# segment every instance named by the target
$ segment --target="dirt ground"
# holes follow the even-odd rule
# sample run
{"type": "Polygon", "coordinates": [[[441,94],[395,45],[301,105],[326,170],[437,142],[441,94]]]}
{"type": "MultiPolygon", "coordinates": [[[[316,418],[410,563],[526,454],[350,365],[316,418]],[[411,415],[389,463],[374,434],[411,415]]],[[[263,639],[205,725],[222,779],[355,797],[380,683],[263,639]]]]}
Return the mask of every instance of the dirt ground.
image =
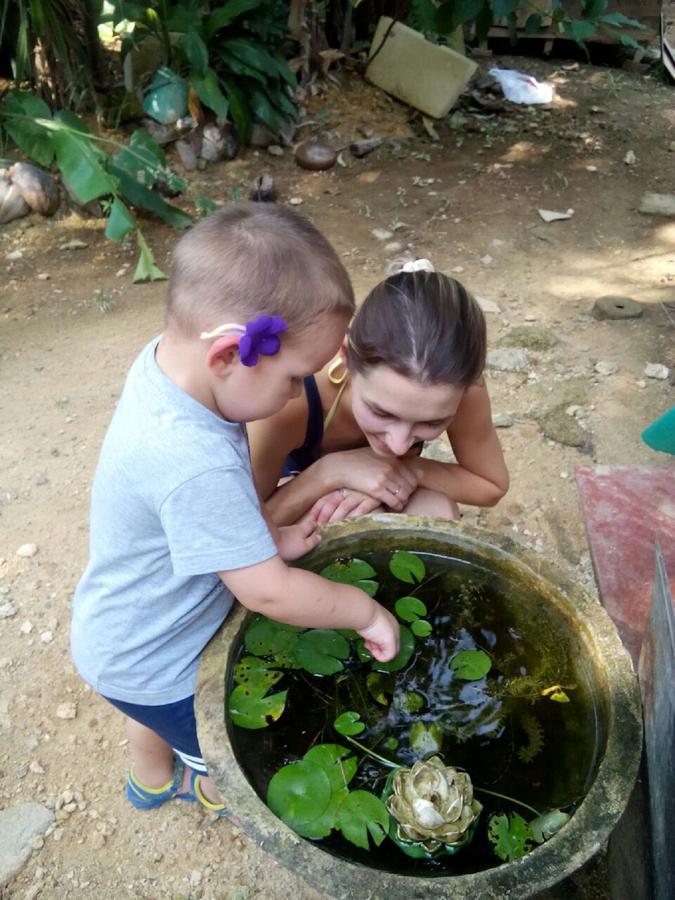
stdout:
{"type": "MultiPolygon", "coordinates": [[[[550,109],[469,110],[437,126],[440,140],[435,142],[405,108],[357,80],[311,99],[309,133],[325,132],[335,147],[370,134],[397,139],[358,161],[343,151],[344,165],[322,174],[298,169],[289,150],[280,158],[258,150],[192,175],[187,207],[200,192],[223,201],[242,192],[262,170],[273,173],[283,202],[293,198],[337,246],[361,296],[383,276],[392,258],[408,252],[431,259],[500,311],[487,313],[491,349],[510,342],[529,348],[529,372],[488,372],[494,411],[506,421],[500,432],[513,484],[498,508],[466,515],[474,523],[512,535],[575,573],[592,588],[592,574],[573,474],[579,464],[667,466],[670,458],[647,449],[639,432],[673,403],[673,383],[644,376],[648,362],[675,366],[674,332],[660,303],[675,300],[675,221],[638,214],[643,191],[670,192],[675,154],[674,89],[642,74],[529,59],[498,59],[556,84],[558,96],[550,109]],[[597,321],[588,314],[595,299],[606,294],[628,295],[644,305],[644,316],[630,321],[597,321]],[[536,209],[575,210],[571,219],[545,224],[536,209]],[[613,375],[595,372],[597,362],[616,363],[613,375]],[[377,228],[393,233],[382,241],[372,234],[377,228]]],[[[18,876],[0,892],[6,898],[226,898],[230,900],[320,896],[293,874],[282,869],[232,825],[178,802],[151,813],[134,812],[122,795],[127,763],[121,717],[84,685],[69,661],[68,634],[71,595],[86,560],[89,487],[102,438],[131,360],[160,327],[164,284],[131,285],[135,250],[105,242],[102,223],[70,213],[52,220],[30,217],[0,230],[0,605],[10,600],[17,612],[0,621],[0,808],[31,800],[56,808],[57,821],[18,876]],[[27,542],[37,545],[37,555],[23,559],[15,551],[27,542]],[[94,298],[101,290],[114,303],[103,313],[94,298]],[[60,249],[72,238],[87,243],[81,249],[60,249]]],[[[164,269],[176,233],[148,222],[143,229],[164,269]]]]}

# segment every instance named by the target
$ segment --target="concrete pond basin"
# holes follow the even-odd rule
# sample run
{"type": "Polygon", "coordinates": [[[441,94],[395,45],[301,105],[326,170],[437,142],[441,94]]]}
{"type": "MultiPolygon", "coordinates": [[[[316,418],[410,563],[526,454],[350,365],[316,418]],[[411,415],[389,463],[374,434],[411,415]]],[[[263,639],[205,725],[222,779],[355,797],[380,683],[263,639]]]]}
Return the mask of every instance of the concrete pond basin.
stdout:
{"type": "Polygon", "coordinates": [[[493,535],[456,523],[402,516],[382,515],[326,527],[321,546],[302,560],[303,567],[318,571],[338,558],[403,550],[469,563],[491,572],[525,598],[531,596],[552,606],[586,660],[599,717],[597,756],[587,790],[568,823],[553,837],[516,861],[465,874],[408,874],[370,867],[332,854],[319,843],[303,839],[269,810],[245,773],[238,756],[236,728],[225,715],[226,691],[251,613],[237,606],[204,652],[198,677],[196,708],[199,737],[206,764],[234,819],[247,835],[293,873],[331,898],[364,897],[409,900],[431,896],[442,898],[535,897],[580,868],[604,846],[626,805],[639,767],[642,744],[642,720],[638,686],[630,659],[606,611],[595,599],[536,554],[525,552],[505,536],[493,535]]]}

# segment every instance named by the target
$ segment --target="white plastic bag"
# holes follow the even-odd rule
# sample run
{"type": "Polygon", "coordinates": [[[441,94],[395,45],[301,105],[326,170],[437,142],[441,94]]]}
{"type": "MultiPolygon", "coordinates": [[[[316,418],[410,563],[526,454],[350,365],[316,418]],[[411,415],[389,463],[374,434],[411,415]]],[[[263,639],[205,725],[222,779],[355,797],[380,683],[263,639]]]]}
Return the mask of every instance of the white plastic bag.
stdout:
{"type": "Polygon", "coordinates": [[[519,104],[543,104],[550,103],[553,98],[553,88],[551,84],[538,82],[535,78],[519,71],[509,69],[491,68],[488,72],[498,81],[507,100],[519,104]]]}

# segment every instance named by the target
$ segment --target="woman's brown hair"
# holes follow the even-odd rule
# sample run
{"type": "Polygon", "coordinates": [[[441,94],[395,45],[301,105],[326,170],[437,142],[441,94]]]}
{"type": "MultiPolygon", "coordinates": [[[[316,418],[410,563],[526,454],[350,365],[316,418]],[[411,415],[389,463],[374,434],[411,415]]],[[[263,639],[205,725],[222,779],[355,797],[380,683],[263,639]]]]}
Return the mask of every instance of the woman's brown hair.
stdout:
{"type": "Polygon", "coordinates": [[[371,367],[382,363],[400,374],[423,383],[446,383],[466,388],[478,380],[485,366],[486,348],[486,327],[484,315],[477,302],[458,281],[436,272],[418,271],[393,275],[376,286],[366,298],[350,326],[347,356],[349,369],[362,374],[371,367]]]}

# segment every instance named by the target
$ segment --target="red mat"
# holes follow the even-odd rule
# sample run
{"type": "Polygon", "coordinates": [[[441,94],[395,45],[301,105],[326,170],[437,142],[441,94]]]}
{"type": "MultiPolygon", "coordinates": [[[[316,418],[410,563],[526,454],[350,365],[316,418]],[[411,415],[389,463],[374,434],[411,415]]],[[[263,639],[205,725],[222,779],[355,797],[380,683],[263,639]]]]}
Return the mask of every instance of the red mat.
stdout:
{"type": "Polygon", "coordinates": [[[626,467],[577,467],[576,479],[601,600],[615,623],[636,667],[648,614],[655,568],[654,545],[657,540],[660,544],[670,582],[671,592],[675,597],[675,467],[655,469],[626,467]]]}

